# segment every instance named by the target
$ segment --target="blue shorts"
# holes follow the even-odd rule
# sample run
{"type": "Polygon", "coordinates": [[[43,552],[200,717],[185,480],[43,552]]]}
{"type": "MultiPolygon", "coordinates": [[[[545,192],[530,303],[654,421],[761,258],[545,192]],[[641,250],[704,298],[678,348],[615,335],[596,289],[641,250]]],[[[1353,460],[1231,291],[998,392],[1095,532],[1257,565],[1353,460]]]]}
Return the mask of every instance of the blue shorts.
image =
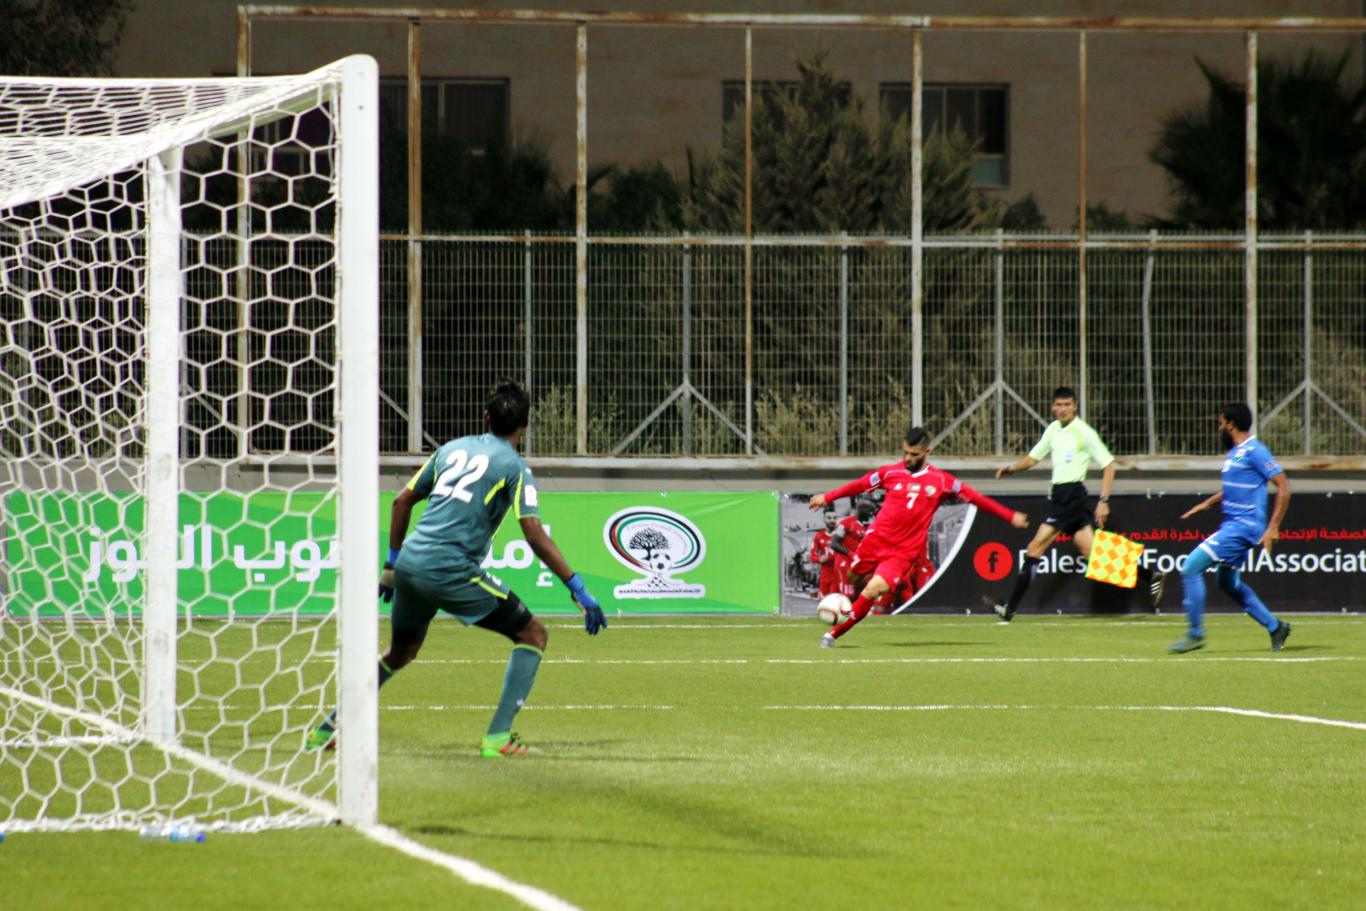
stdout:
{"type": "Polygon", "coordinates": [[[1248,552],[1257,545],[1265,531],[1265,527],[1244,522],[1225,520],[1214,533],[1198,546],[1205,551],[1216,561],[1237,568],[1242,564],[1248,552]]]}

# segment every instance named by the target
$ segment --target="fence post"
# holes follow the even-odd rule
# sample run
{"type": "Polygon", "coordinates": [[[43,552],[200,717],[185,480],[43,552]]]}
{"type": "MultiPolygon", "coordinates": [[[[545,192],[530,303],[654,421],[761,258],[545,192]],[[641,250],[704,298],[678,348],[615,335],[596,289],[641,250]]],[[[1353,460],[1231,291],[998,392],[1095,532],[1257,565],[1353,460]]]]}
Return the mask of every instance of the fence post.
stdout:
{"type": "Polygon", "coordinates": [[[923,259],[924,248],[923,225],[923,110],[922,29],[912,29],[912,40],[911,195],[912,206],[911,229],[912,243],[911,252],[912,404],[912,425],[922,425],[924,419],[923,352],[923,320],[924,302],[923,259]]]}
{"type": "MultiPolygon", "coordinates": [[[[525,230],[523,267],[524,298],[524,389],[530,392],[532,385],[533,336],[532,248],[530,230],[525,230]]],[[[533,425],[529,425],[524,431],[523,442],[525,455],[530,455],[533,451],[533,425]]]]}
{"type": "Polygon", "coordinates": [[[691,405],[693,390],[690,378],[691,340],[691,264],[692,254],[690,245],[685,244],[683,248],[682,277],[682,382],[685,391],[680,400],[682,415],[683,451],[686,456],[692,456],[692,412],[691,405]]]}
{"type": "Polygon", "coordinates": [[[1304,393],[1303,448],[1304,455],[1310,454],[1312,446],[1311,413],[1313,388],[1311,368],[1312,350],[1312,282],[1313,278],[1312,263],[1312,230],[1305,230],[1304,281],[1303,338],[1304,377],[1303,381],[1304,393]]]}
{"type": "Polygon", "coordinates": [[[1245,157],[1245,220],[1244,224],[1245,268],[1245,333],[1246,345],[1245,376],[1247,405],[1257,414],[1259,410],[1257,369],[1258,357],[1257,341],[1258,335],[1258,280],[1257,271],[1258,259],[1257,126],[1257,75],[1258,35],[1256,31],[1248,31],[1246,35],[1246,58],[1245,157]]]}
{"type": "Polygon", "coordinates": [[[1004,232],[1002,228],[997,228],[996,233],[995,274],[994,377],[995,401],[994,434],[994,451],[997,456],[1002,455],[1004,451],[1004,256],[1004,232]]]}
{"type": "Polygon", "coordinates": [[[1157,231],[1154,229],[1149,231],[1149,248],[1145,261],[1142,283],[1141,300],[1141,325],[1143,348],[1144,391],[1146,420],[1148,432],[1148,453],[1152,455],[1157,453],[1157,438],[1155,426],[1155,410],[1153,376],[1151,312],[1151,299],[1155,260],[1155,250],[1157,231]]]}
{"type": "Polygon", "coordinates": [[[848,454],[848,390],[849,307],[848,284],[849,254],[847,245],[848,233],[843,231],[841,237],[845,241],[840,250],[839,291],[839,410],[840,414],[839,433],[839,452],[842,456],[848,454]]]}

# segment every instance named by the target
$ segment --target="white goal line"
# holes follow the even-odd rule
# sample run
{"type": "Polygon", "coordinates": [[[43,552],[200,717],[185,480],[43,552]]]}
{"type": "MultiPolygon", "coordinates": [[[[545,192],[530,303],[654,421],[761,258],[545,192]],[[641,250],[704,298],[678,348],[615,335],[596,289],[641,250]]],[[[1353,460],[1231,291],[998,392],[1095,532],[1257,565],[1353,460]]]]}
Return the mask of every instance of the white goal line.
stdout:
{"type": "MultiPolygon", "coordinates": [[[[168,754],[212,773],[229,782],[301,808],[323,823],[340,819],[340,810],[335,804],[245,775],[220,761],[180,746],[146,739],[133,729],[91,713],[52,703],[0,683],[0,695],[82,722],[105,733],[105,741],[122,742],[144,742],[168,754]]],[[[432,849],[386,826],[374,825],[353,827],[364,837],[417,859],[441,867],[474,886],[495,890],[511,896],[536,911],[580,911],[576,906],[534,887],[511,880],[470,860],[432,849]]],[[[13,832],[17,827],[6,825],[13,832]]]]}

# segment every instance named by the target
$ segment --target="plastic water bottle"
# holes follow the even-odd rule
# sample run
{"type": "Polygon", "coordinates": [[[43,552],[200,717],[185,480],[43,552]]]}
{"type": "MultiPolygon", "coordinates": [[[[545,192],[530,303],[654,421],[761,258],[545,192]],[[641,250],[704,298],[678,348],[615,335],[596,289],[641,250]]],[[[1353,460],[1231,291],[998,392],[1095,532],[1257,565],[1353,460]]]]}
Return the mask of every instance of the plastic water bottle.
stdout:
{"type": "Polygon", "coordinates": [[[182,825],[151,825],[143,826],[139,831],[139,838],[144,841],[155,841],[164,840],[172,842],[203,843],[208,836],[205,832],[195,827],[181,824],[182,825]]]}

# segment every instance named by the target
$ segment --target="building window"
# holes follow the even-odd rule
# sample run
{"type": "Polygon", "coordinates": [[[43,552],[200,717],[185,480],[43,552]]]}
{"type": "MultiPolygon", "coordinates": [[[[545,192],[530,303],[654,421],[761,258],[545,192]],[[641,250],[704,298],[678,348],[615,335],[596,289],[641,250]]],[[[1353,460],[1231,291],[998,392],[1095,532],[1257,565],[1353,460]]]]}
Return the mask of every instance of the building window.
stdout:
{"type": "MultiPolygon", "coordinates": [[[[796,81],[756,81],[752,82],[752,92],[755,99],[759,101],[776,100],[780,95],[785,96],[790,100],[796,97],[800,84],[796,81]]],[[[723,84],[723,123],[728,123],[733,118],[741,115],[744,105],[744,80],[725,80],[723,84]]],[[[852,88],[850,83],[842,82],[839,86],[842,104],[847,106],[852,97],[852,88]]]]}
{"type": "MultiPolygon", "coordinates": [[[[433,78],[422,78],[421,93],[423,131],[452,139],[474,154],[483,154],[492,145],[508,145],[510,135],[510,80],[494,78],[433,78]]],[[[380,89],[381,116],[390,123],[406,126],[407,118],[408,88],[406,78],[382,78],[380,89]]]]}
{"type": "MultiPolygon", "coordinates": [[[[985,187],[1005,187],[1009,181],[1008,116],[1009,106],[1008,85],[986,85],[927,83],[922,88],[923,108],[922,128],[926,136],[937,127],[959,127],[969,139],[978,145],[973,165],[973,184],[985,187]]],[[[893,118],[910,115],[912,103],[912,86],[908,83],[883,83],[880,87],[881,107],[893,118]]]]}

